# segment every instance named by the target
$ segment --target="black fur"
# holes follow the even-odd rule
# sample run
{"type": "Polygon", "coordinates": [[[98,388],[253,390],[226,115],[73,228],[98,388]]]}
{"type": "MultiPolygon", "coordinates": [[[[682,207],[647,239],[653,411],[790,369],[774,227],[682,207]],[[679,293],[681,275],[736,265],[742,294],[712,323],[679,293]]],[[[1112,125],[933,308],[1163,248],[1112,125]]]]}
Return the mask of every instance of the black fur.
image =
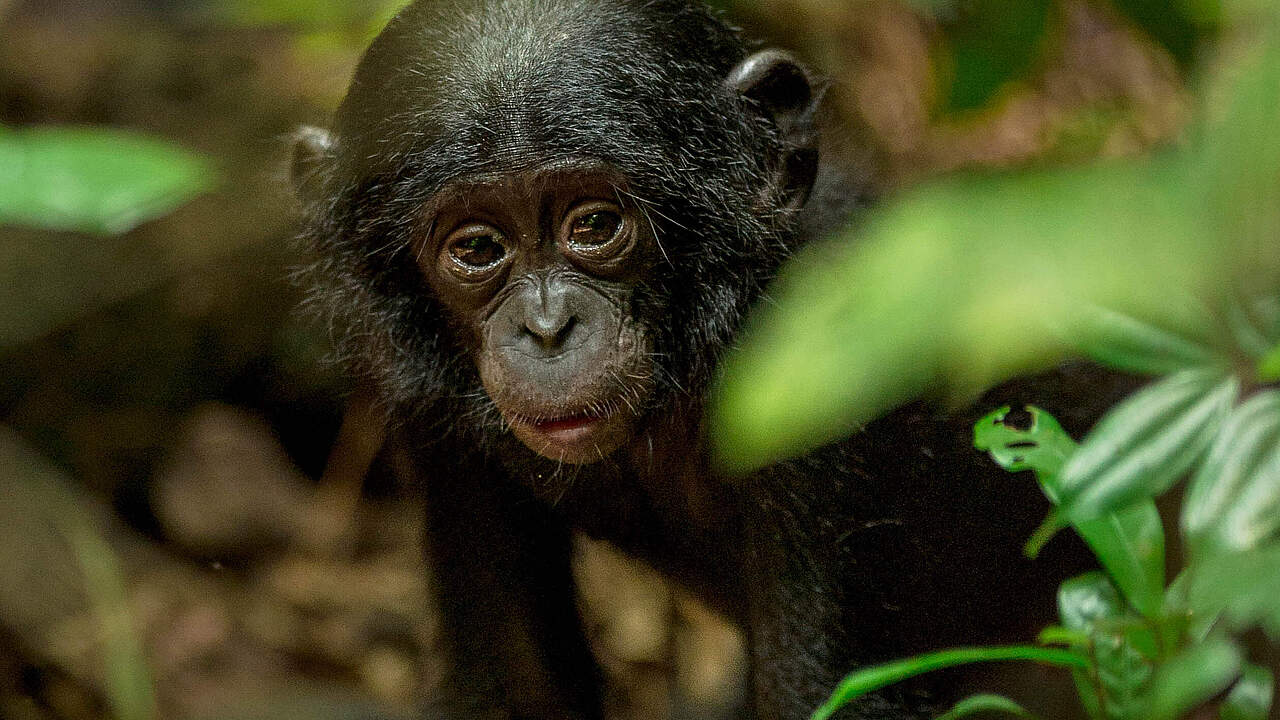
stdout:
{"type": "MultiPolygon", "coordinates": [[[[1031,481],[1002,474],[969,446],[971,422],[996,402],[1035,399],[1076,431],[1125,387],[1091,384],[1088,403],[1065,392],[1073,377],[1006,388],[969,411],[950,415],[919,404],[899,411],[843,443],[737,482],[713,477],[699,419],[708,387],[745,314],[802,237],[800,229],[831,224],[794,209],[798,195],[780,176],[812,177],[813,104],[739,93],[727,80],[749,54],[745,42],[705,9],[685,0],[420,0],[404,10],[370,48],[337,115],[333,136],[303,135],[295,171],[308,218],[304,236],[317,259],[308,275],[317,303],[335,316],[345,357],[384,392],[402,444],[410,449],[427,499],[430,552],[454,659],[453,696],[432,704],[432,718],[599,718],[598,673],[578,626],[569,567],[570,527],[607,539],[685,584],[747,628],[752,662],[752,715],[771,720],[805,718],[845,672],[861,664],[946,645],[1024,639],[1053,614],[1052,588],[1066,556],[1030,564],[1018,549],[1045,507],[1031,481]],[[628,312],[653,334],[655,382],[635,445],[591,465],[565,466],[540,457],[513,440],[480,383],[468,343],[428,287],[412,254],[423,225],[422,208],[449,179],[465,174],[511,172],[567,157],[600,159],[623,172],[661,247],[662,259],[632,292],[628,312]]],[[[849,711],[848,718],[918,717],[949,697],[952,674],[939,687],[926,683],[884,692],[849,711]]],[[[769,83],[796,80],[784,72],[769,83]]]]}

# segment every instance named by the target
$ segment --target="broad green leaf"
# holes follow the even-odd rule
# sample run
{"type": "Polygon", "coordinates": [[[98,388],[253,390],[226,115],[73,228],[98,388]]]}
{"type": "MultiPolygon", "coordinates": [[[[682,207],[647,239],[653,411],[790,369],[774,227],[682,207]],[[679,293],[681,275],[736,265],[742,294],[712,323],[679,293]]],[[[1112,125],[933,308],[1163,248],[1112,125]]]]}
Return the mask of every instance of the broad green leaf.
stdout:
{"type": "Polygon", "coordinates": [[[809,720],[824,720],[849,703],[869,693],[918,675],[950,667],[983,662],[1028,661],[1064,667],[1082,668],[1088,665],[1086,659],[1078,653],[1066,650],[1028,646],[1002,646],[996,647],[960,648],[929,653],[856,671],[847,676],[824,704],[814,711],[809,720]]]}
{"type": "Polygon", "coordinates": [[[1162,375],[1185,369],[1215,364],[1225,365],[1226,361],[1204,344],[1122,313],[1091,305],[1080,307],[1069,332],[1069,341],[1091,359],[1121,370],[1142,374],[1162,375]]]}
{"type": "Polygon", "coordinates": [[[1146,499],[1126,508],[1074,524],[1076,531],[1085,541],[1131,605],[1145,617],[1156,617],[1161,611],[1165,569],[1163,525],[1154,502],[1146,499]]]}
{"type": "Polygon", "coordinates": [[[1198,131],[1200,142],[1193,143],[1194,151],[1188,155],[1188,189],[1203,195],[1205,217],[1213,226],[1210,237],[1215,238],[1236,264],[1233,274],[1238,285],[1273,293],[1280,284],[1280,253],[1276,253],[1276,238],[1280,236],[1280,178],[1274,170],[1280,163],[1280,106],[1276,101],[1276,88],[1280,86],[1280,24],[1275,19],[1279,5],[1272,0],[1234,0],[1223,5],[1241,21],[1241,37],[1252,41],[1235,43],[1221,70],[1208,77],[1200,96],[1205,123],[1198,131]]]}
{"type": "Polygon", "coordinates": [[[1086,437],[1064,467],[1060,476],[1061,494],[1059,509],[1062,515],[1078,521],[1090,519],[1109,511],[1164,492],[1188,470],[1208,446],[1238,395],[1239,383],[1233,376],[1223,379],[1221,371],[1210,369],[1193,369],[1179,372],[1138,392],[1111,410],[1086,437]]]}
{"type": "Polygon", "coordinates": [[[1228,694],[1219,711],[1219,720],[1267,720],[1273,702],[1274,688],[1274,677],[1269,669],[1257,665],[1247,664],[1244,669],[1241,677],[1228,694]]]}
{"type": "Polygon", "coordinates": [[[1185,567],[1169,584],[1166,590],[1162,614],[1159,620],[1159,631],[1163,640],[1162,648],[1170,649],[1176,647],[1184,638],[1193,642],[1201,642],[1209,635],[1216,618],[1196,616],[1191,612],[1189,595],[1190,591],[1191,574],[1185,567]]]}
{"type": "MultiPolygon", "coordinates": [[[[1234,288],[1274,290],[1280,280],[1280,174],[1280,103],[1275,103],[1275,88],[1280,86],[1280,41],[1275,24],[1259,14],[1277,15],[1273,0],[1241,0],[1226,12],[1248,28],[1202,83],[1201,118],[1181,147],[1141,160],[999,176],[958,175],[905,192],[863,215],[858,225],[825,243],[813,243],[786,267],[747,327],[737,350],[726,360],[722,382],[709,409],[717,462],[728,472],[743,473],[842,438],[892,407],[926,394],[962,397],[1017,374],[1051,366],[1064,352],[1060,336],[1049,329],[1069,327],[1073,309],[1089,302],[1185,334],[1183,323],[1166,321],[1171,297],[1198,297],[1207,307],[1219,307],[1234,288]]],[[[1209,0],[1187,0],[1198,7],[1209,0]]]]}
{"type": "Polygon", "coordinates": [[[163,141],[124,130],[81,127],[41,127],[19,130],[0,128],[0,224],[19,224],[41,228],[101,234],[121,234],[148,220],[170,212],[210,188],[216,176],[208,161],[163,141]]]}
{"type": "Polygon", "coordinates": [[[1013,700],[1003,696],[994,694],[977,694],[964,699],[958,702],[947,712],[939,716],[934,720],[956,720],[979,713],[1000,713],[1022,718],[1035,718],[1035,716],[1013,700]]]}
{"type": "Polygon", "coordinates": [[[1094,661],[1087,674],[1076,674],[1076,682],[1082,697],[1101,694],[1095,709],[1107,718],[1140,718],[1145,704],[1144,697],[1153,672],[1152,659],[1156,653],[1155,633],[1127,609],[1113,584],[1102,573],[1089,573],[1062,583],[1058,594],[1059,614],[1064,625],[1069,629],[1087,633],[1090,647],[1074,649],[1090,654],[1094,661]]]}
{"type": "MultiPolygon", "coordinates": [[[[1129,602],[1144,615],[1153,617],[1160,612],[1164,583],[1164,534],[1159,515],[1153,502],[1139,502],[1128,508],[1075,524],[1076,529],[1120,588],[1129,602]]],[[[1057,474],[1077,446],[1052,415],[1034,406],[1027,406],[1033,422],[1026,431],[1002,423],[1008,412],[1008,407],[992,412],[975,424],[975,448],[988,451],[998,464],[1011,471],[1032,469],[1048,499],[1057,504],[1061,490],[1057,474]]]]}
{"type": "Polygon", "coordinates": [[[1280,526],[1280,391],[1270,390],[1256,395],[1235,409],[1223,424],[1203,463],[1189,485],[1182,512],[1182,526],[1192,552],[1208,554],[1247,550],[1273,535],[1280,526]]]}
{"type": "Polygon", "coordinates": [[[1190,568],[1191,580],[1188,592],[1188,603],[1194,616],[1207,619],[1222,616],[1229,628],[1241,632],[1260,625],[1273,641],[1280,641],[1280,543],[1274,542],[1270,545],[1243,552],[1195,558],[1190,568]]]}
{"type": "Polygon", "coordinates": [[[1211,640],[1204,643],[1192,646],[1160,667],[1153,682],[1148,717],[1152,720],[1172,720],[1205,703],[1227,688],[1239,674],[1243,658],[1240,649],[1227,640],[1211,640]]]}
{"type": "Polygon", "coordinates": [[[1280,308],[1280,295],[1265,295],[1246,302],[1234,297],[1229,304],[1224,319],[1237,346],[1247,354],[1259,358],[1265,358],[1273,351],[1280,351],[1280,308]]]}

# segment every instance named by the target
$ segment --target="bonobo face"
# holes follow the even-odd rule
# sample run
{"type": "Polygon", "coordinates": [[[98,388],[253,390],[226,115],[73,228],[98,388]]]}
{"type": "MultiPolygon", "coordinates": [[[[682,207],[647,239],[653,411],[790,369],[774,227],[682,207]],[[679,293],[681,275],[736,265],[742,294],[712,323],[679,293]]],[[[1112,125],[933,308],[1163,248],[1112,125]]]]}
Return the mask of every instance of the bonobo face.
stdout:
{"type": "Polygon", "coordinates": [[[690,0],[421,0],[408,4],[363,56],[330,131],[304,128],[294,149],[293,177],[306,218],[302,236],[315,255],[309,276],[317,302],[335,315],[340,354],[404,417],[430,419],[440,435],[523,464],[505,453],[509,433],[546,459],[590,463],[661,428],[696,426],[698,408],[746,313],[790,251],[817,167],[815,100],[806,73],[789,55],[772,49],[752,54],[716,17],[690,0]]]}
{"type": "Polygon", "coordinates": [[[414,250],[419,266],[456,326],[468,337],[483,386],[518,440],[545,458],[580,464],[602,459],[631,436],[652,385],[652,337],[631,312],[631,290],[652,264],[654,240],[639,208],[627,200],[623,178],[606,167],[589,163],[560,163],[553,166],[451,182],[427,204],[423,234],[414,250]]]}

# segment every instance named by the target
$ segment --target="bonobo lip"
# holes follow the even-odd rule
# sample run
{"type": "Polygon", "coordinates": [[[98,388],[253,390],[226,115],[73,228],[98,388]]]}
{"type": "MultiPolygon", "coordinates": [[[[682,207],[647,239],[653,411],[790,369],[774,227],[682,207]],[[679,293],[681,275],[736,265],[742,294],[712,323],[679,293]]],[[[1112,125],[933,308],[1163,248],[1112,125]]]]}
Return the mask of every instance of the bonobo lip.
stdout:
{"type": "Polygon", "coordinates": [[[595,429],[606,422],[610,416],[583,411],[563,415],[548,419],[540,418],[535,419],[519,415],[514,418],[513,425],[521,425],[546,439],[554,445],[566,445],[588,439],[595,429]]]}
{"type": "Polygon", "coordinates": [[[560,414],[552,418],[532,417],[514,413],[508,416],[513,434],[530,449],[549,459],[576,464],[584,464],[601,460],[618,447],[625,438],[630,425],[630,417],[623,412],[601,413],[584,411],[560,414]]]}
{"type": "Polygon", "coordinates": [[[537,431],[549,437],[571,439],[575,436],[590,431],[591,426],[604,421],[607,416],[603,417],[585,413],[582,413],[553,419],[531,423],[537,431]]]}

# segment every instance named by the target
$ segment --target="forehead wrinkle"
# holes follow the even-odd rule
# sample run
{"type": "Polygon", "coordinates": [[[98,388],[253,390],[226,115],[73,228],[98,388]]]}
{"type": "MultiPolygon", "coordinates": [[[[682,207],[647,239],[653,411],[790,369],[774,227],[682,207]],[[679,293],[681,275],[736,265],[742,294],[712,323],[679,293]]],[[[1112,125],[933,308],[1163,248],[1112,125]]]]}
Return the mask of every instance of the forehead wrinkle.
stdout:
{"type": "Polygon", "coordinates": [[[625,190],[627,184],[624,174],[610,164],[594,159],[572,158],[562,158],[543,163],[529,170],[485,171],[464,174],[446,181],[428,200],[424,210],[433,214],[448,205],[464,202],[476,193],[500,191],[515,184],[544,189],[559,181],[576,178],[580,184],[590,184],[594,181],[603,181],[613,191],[625,190]]]}

